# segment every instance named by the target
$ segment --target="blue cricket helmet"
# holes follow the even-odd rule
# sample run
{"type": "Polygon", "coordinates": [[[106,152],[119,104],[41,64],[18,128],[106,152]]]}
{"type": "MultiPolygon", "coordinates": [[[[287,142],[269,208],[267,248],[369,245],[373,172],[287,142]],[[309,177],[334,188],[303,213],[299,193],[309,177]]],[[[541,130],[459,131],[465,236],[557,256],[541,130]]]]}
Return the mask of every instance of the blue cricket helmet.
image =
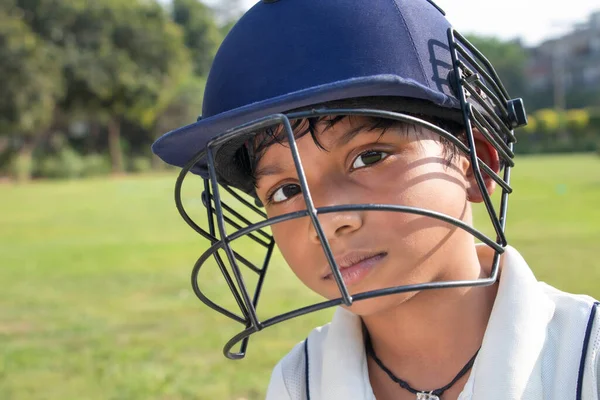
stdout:
{"type": "MultiPolygon", "coordinates": [[[[235,127],[268,115],[340,99],[387,96],[421,100],[422,114],[438,114],[445,109],[460,109],[460,104],[449,82],[452,66],[447,35],[450,25],[439,8],[425,0],[282,0],[259,2],[243,16],[226,37],[217,53],[208,77],[204,96],[202,115],[196,122],[165,134],[154,143],[153,151],[167,163],[182,167],[214,137],[235,127]]],[[[206,160],[200,160],[190,171],[204,177],[208,176],[206,160]]]]}

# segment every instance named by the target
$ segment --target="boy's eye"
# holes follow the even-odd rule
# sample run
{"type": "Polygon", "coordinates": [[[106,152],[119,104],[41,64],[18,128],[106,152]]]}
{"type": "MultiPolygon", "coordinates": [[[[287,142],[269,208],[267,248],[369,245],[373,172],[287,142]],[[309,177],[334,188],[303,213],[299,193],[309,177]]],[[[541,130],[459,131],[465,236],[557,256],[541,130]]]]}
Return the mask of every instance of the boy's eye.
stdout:
{"type": "Polygon", "coordinates": [[[354,161],[352,165],[353,170],[368,166],[375,164],[380,161],[387,157],[390,154],[380,151],[370,150],[363,153],[358,156],[354,161]]]}
{"type": "Polygon", "coordinates": [[[301,192],[301,187],[296,184],[285,184],[277,189],[277,190],[273,192],[269,199],[271,203],[279,203],[287,200],[301,192]]]}

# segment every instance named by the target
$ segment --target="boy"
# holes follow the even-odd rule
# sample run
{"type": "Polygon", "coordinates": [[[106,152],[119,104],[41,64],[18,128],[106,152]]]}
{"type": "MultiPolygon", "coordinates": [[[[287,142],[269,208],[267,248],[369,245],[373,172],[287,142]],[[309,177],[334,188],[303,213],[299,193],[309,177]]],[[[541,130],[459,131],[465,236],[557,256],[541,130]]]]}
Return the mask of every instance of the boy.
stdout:
{"type": "MultiPolygon", "coordinates": [[[[243,16],[223,42],[208,77],[201,120],[164,135],[152,149],[167,162],[184,168],[177,185],[177,205],[187,223],[214,243],[194,267],[193,284],[197,295],[209,306],[243,324],[247,328],[227,343],[224,353],[231,358],[243,358],[248,336],[273,324],[318,309],[339,305],[331,323],[315,330],[273,369],[267,399],[600,399],[600,317],[594,299],[566,294],[537,282],[520,254],[508,245],[504,231],[513,155],[514,129],[527,123],[521,100],[510,98],[485,59],[450,26],[440,9],[427,0],[264,0],[243,16]],[[255,309],[274,242],[299,280],[328,301],[265,321],[259,321],[255,309]],[[213,304],[199,289],[196,276],[203,263],[214,255],[243,315],[213,304]],[[197,227],[184,212],[178,193],[187,170],[205,177],[204,202],[209,211],[209,232],[197,227]],[[240,199],[231,186],[248,194],[264,207],[265,222],[253,224],[222,202],[217,182],[240,199]],[[268,249],[264,266],[255,266],[230,248],[230,242],[246,234],[268,249]],[[497,239],[493,240],[472,228],[471,203],[484,203],[497,239]],[[244,264],[260,275],[253,299],[239,271],[244,264]],[[489,196],[499,189],[501,205],[497,211],[489,196]],[[233,354],[230,349],[241,340],[242,351],[233,354]],[[270,224],[272,237],[260,229],[270,224]],[[239,229],[236,233],[227,232],[227,226],[239,229]],[[473,235],[483,243],[475,246],[473,235]]],[[[261,214],[261,210],[246,202],[247,206],[261,214]]]]}

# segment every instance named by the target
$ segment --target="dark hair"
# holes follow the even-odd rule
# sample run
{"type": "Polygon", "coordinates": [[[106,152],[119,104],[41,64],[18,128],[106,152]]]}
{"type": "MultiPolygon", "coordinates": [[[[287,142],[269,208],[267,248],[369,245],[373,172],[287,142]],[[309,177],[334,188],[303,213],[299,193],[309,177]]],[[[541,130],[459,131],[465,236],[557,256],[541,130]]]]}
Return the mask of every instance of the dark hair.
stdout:
{"type": "MultiPolygon", "coordinates": [[[[255,186],[256,182],[254,173],[260,160],[268,148],[275,143],[283,145],[289,140],[281,126],[267,128],[259,132],[246,144],[244,162],[250,170],[255,186]]],[[[325,116],[294,120],[292,122],[292,128],[296,139],[300,138],[309,133],[313,141],[321,150],[328,151],[319,140],[317,136],[317,125],[325,122],[324,132],[331,128],[341,121],[347,118],[352,118],[352,115],[338,115],[333,117],[325,116]]],[[[366,132],[380,131],[380,138],[391,128],[401,126],[406,127],[408,133],[411,126],[417,128],[416,125],[401,121],[379,117],[366,117],[366,123],[360,128],[366,132]]],[[[428,116],[410,114],[449,132],[461,140],[464,140],[464,128],[458,123],[428,116]]],[[[449,166],[453,162],[459,151],[455,144],[440,135],[439,139],[444,148],[444,155],[449,166]]],[[[416,128],[412,133],[418,134],[416,128]]]]}

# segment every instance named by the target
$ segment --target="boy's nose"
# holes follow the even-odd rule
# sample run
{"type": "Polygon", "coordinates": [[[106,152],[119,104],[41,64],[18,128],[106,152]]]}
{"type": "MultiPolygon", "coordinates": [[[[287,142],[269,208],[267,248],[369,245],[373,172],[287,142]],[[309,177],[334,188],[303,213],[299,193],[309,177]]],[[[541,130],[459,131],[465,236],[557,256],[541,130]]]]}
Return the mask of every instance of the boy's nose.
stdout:
{"type": "MultiPolygon", "coordinates": [[[[356,231],[363,225],[362,216],[360,211],[347,211],[343,212],[335,212],[317,215],[326,238],[330,241],[337,239],[356,231]]],[[[315,228],[312,223],[309,223],[309,238],[316,244],[320,244],[319,237],[315,228]]]]}
{"type": "MultiPolygon", "coordinates": [[[[333,206],[358,204],[362,202],[356,197],[357,193],[352,188],[344,178],[344,176],[332,175],[326,180],[322,174],[319,181],[313,183],[310,191],[314,206],[318,209],[333,206]]],[[[320,214],[316,214],[322,228],[325,238],[329,241],[337,239],[356,231],[362,227],[364,215],[362,211],[355,211],[333,212],[320,214]]],[[[320,244],[319,237],[313,223],[309,219],[309,225],[308,230],[309,238],[313,243],[320,244]]]]}

